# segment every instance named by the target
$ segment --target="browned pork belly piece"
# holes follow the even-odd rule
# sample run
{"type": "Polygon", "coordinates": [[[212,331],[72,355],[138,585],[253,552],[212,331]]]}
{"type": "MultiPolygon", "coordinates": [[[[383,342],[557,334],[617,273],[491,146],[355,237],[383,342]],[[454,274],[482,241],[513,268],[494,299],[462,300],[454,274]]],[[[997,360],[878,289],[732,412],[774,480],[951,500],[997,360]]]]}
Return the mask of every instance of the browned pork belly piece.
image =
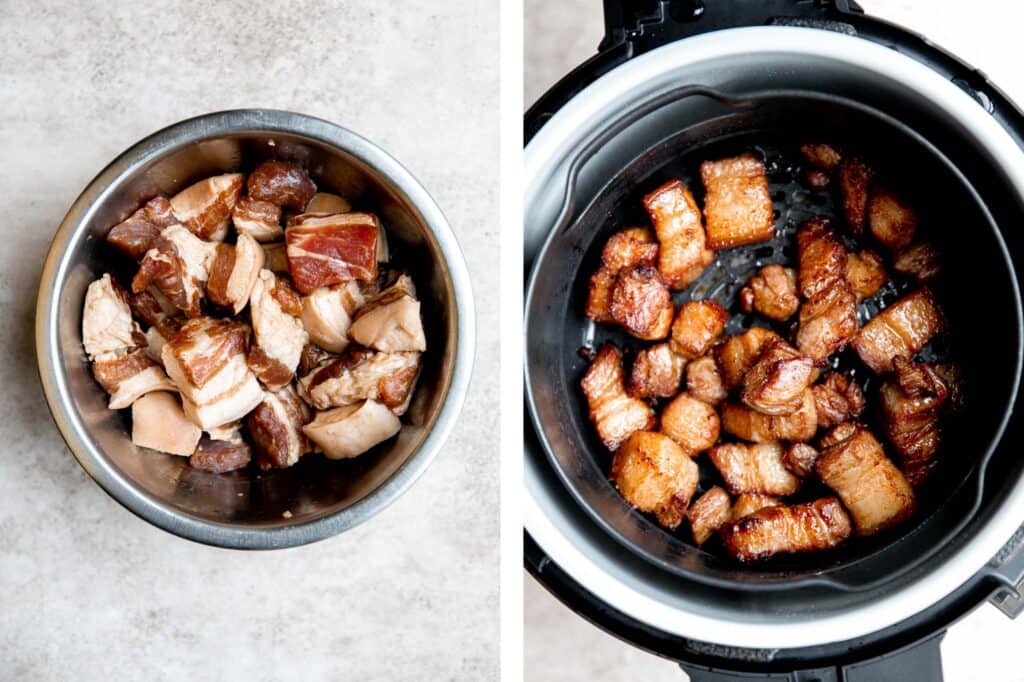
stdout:
{"type": "Polygon", "coordinates": [[[109,359],[122,355],[143,344],[144,340],[138,325],[133,319],[126,292],[109,274],[105,274],[90,284],[86,292],[82,316],[82,338],[87,357],[91,360],[109,359]]]}
{"type": "Polygon", "coordinates": [[[303,348],[308,342],[309,337],[301,322],[302,304],[298,296],[284,278],[278,277],[267,270],[261,270],[251,294],[250,309],[255,342],[250,350],[248,360],[250,368],[261,382],[273,391],[290,383],[298,366],[303,348]]]}
{"type": "Polygon", "coordinates": [[[914,511],[915,501],[913,491],[901,472],[884,453],[882,446],[867,428],[857,426],[849,436],[823,449],[814,467],[821,481],[837,493],[850,513],[859,535],[870,535],[904,521],[914,511]]]}
{"type": "Polygon", "coordinates": [[[115,410],[128,407],[145,394],[157,391],[175,391],[176,387],[161,368],[141,347],[130,351],[125,354],[99,358],[93,362],[92,369],[94,377],[110,395],[109,408],[115,410]]]}
{"type": "Polygon", "coordinates": [[[657,257],[657,268],[662,278],[670,288],[677,290],[684,289],[697,279],[715,257],[714,252],[706,247],[705,232],[702,224],[700,211],[689,189],[679,180],[675,179],[664,184],[645,196],[642,201],[650,216],[656,232],[659,246],[657,257]]]}
{"type": "Polygon", "coordinates": [[[717,441],[720,430],[719,417],[714,407],[685,393],[681,393],[666,406],[661,415],[661,431],[677,443],[684,451],[693,456],[709,448],[717,441]]]}
{"type": "Polygon", "coordinates": [[[885,270],[881,256],[872,250],[863,250],[859,252],[848,254],[846,268],[846,276],[858,301],[865,299],[875,294],[888,280],[888,276],[885,270]]]}
{"type": "Polygon", "coordinates": [[[941,270],[942,260],[937,248],[931,242],[922,241],[904,248],[897,253],[893,261],[893,269],[898,273],[914,277],[919,283],[923,283],[936,277],[941,270]]]}
{"type": "Polygon", "coordinates": [[[830,428],[843,422],[858,418],[864,410],[865,404],[865,399],[860,387],[853,379],[849,373],[834,371],[826,374],[821,382],[811,387],[814,395],[818,420],[818,426],[822,428],[830,428]]]}
{"type": "Polygon", "coordinates": [[[789,319],[798,310],[799,302],[796,293],[796,271],[777,264],[771,264],[764,267],[748,281],[747,285],[740,291],[739,297],[741,308],[747,312],[756,312],[771,319],[782,321],[789,319]]]}
{"type": "Polygon", "coordinates": [[[285,242],[281,242],[277,242],[262,244],[262,248],[265,256],[265,268],[270,270],[276,274],[290,275],[287,257],[287,248],[285,242]]]}
{"type": "Polygon", "coordinates": [[[212,264],[217,252],[217,245],[200,239],[180,225],[173,225],[164,229],[154,241],[151,249],[147,251],[132,282],[132,291],[139,293],[152,286],[162,294],[189,317],[198,317],[201,313],[201,303],[212,264]]]}
{"type": "Polygon", "coordinates": [[[203,437],[189,459],[189,464],[192,468],[219,474],[244,468],[249,464],[252,455],[250,446],[242,440],[236,441],[221,440],[203,437]]]}
{"type": "Polygon", "coordinates": [[[838,176],[844,217],[851,232],[858,236],[863,233],[864,225],[868,210],[869,189],[874,176],[874,170],[864,159],[854,156],[843,158],[838,167],[838,176]]]}
{"type": "Polygon", "coordinates": [[[754,442],[768,442],[780,440],[803,442],[810,440],[815,434],[817,427],[817,415],[812,391],[808,388],[804,393],[800,408],[794,413],[787,415],[765,415],[744,405],[733,403],[724,403],[721,408],[721,426],[723,431],[744,440],[754,442]]]}
{"type": "Polygon", "coordinates": [[[632,397],[626,392],[623,381],[622,356],[618,348],[611,344],[604,344],[591,363],[581,381],[581,386],[588,403],[589,416],[603,444],[610,450],[614,450],[635,431],[651,429],[656,425],[656,418],[650,406],[642,400],[632,397]]]}
{"type": "Polygon", "coordinates": [[[309,451],[310,447],[302,428],[312,420],[312,414],[308,406],[300,398],[292,385],[288,385],[276,391],[266,391],[262,401],[246,418],[247,427],[252,438],[257,461],[261,469],[286,468],[294,465],[305,452],[309,451]]]}
{"type": "Polygon", "coordinates": [[[330,459],[350,458],[360,455],[376,445],[396,435],[401,430],[401,423],[393,411],[386,406],[373,400],[368,400],[363,402],[339,407],[330,410],[317,413],[313,421],[303,427],[303,433],[330,459]]]}
{"type": "Polygon", "coordinates": [[[799,316],[799,325],[796,338],[798,349],[820,366],[825,365],[830,355],[843,349],[857,333],[858,325],[856,309],[856,297],[845,279],[833,288],[820,292],[801,306],[799,316]]]}
{"type": "Polygon", "coordinates": [[[106,237],[107,242],[134,260],[140,260],[151,247],[153,241],[159,234],[163,228],[176,223],[177,221],[166,198],[158,196],[149,201],[125,220],[111,228],[106,237]]]}
{"type": "Polygon", "coordinates": [[[838,167],[842,159],[841,153],[834,147],[830,145],[822,143],[808,143],[800,146],[800,151],[805,160],[817,169],[830,173],[838,167]]]}
{"type": "Polygon", "coordinates": [[[172,197],[169,202],[177,221],[182,224],[192,233],[203,240],[212,241],[223,241],[226,236],[233,209],[240,196],[245,177],[242,173],[230,173],[207,178],[193,184],[172,197]]]}
{"type": "Polygon", "coordinates": [[[832,228],[828,220],[824,218],[812,218],[801,224],[796,234],[797,241],[799,269],[798,276],[800,297],[808,299],[821,292],[828,290],[845,279],[848,257],[846,249],[840,237],[832,228]]]}
{"type": "Polygon", "coordinates": [[[782,502],[773,496],[754,493],[745,493],[738,495],[733,505],[730,521],[735,521],[766,508],[782,506],[782,502]]]}
{"type": "Polygon", "coordinates": [[[307,295],[319,288],[342,284],[350,280],[373,281],[378,276],[377,251],[381,226],[376,216],[368,213],[342,213],[333,215],[305,214],[296,217],[286,231],[287,256],[291,275],[296,287],[302,294],[307,295]]]}
{"type": "Polygon", "coordinates": [[[295,213],[303,211],[316,193],[316,187],[306,171],[295,164],[277,160],[269,160],[261,163],[251,172],[246,183],[248,195],[256,200],[269,202],[295,213]]]}
{"type": "Polygon", "coordinates": [[[637,431],[628,437],[616,451],[612,461],[611,476],[614,483],[627,502],[641,511],[654,514],[661,525],[670,529],[678,527],[685,515],[690,502],[696,490],[699,474],[697,465],[678,444],[663,434],[646,431],[637,431]]]}
{"type": "Polygon", "coordinates": [[[420,311],[420,305],[411,277],[402,273],[394,283],[369,300],[356,312],[348,333],[352,340],[366,347],[385,352],[415,351],[422,352],[426,350],[426,341],[420,311]]]}
{"type": "Polygon", "coordinates": [[[875,239],[893,252],[897,252],[910,244],[916,232],[919,220],[916,211],[894,194],[880,186],[872,190],[869,207],[869,225],[871,233],[875,239]]]}
{"type": "Polygon", "coordinates": [[[685,370],[686,378],[686,391],[693,397],[712,405],[716,405],[725,399],[727,395],[717,364],[712,356],[704,356],[688,363],[685,370]]]}
{"type": "Polygon", "coordinates": [[[840,503],[834,496],[799,505],[767,507],[724,526],[720,532],[725,547],[729,554],[741,561],[753,561],[779,554],[806,552],[830,549],[842,543],[851,533],[850,519],[840,503]]]}
{"type": "Polygon", "coordinates": [[[752,444],[728,443],[717,445],[710,450],[709,458],[721,475],[729,492],[733,494],[750,493],[785,496],[798,492],[802,481],[788,470],[783,463],[784,448],[779,442],[752,444]]]}
{"type": "Polygon", "coordinates": [[[612,294],[619,271],[641,265],[654,267],[659,249],[656,238],[650,229],[642,227],[633,227],[618,232],[610,237],[603,250],[601,266],[590,278],[585,316],[595,321],[608,323],[614,322],[611,313],[612,294]]]}
{"type": "Polygon", "coordinates": [[[719,486],[714,486],[701,495],[687,510],[686,515],[689,522],[694,540],[699,546],[705,543],[721,526],[730,521],[732,517],[731,500],[729,494],[719,486]]]}
{"type": "Polygon", "coordinates": [[[804,356],[783,341],[777,340],[769,343],[758,359],[745,376],[740,397],[744,404],[764,414],[773,415],[781,415],[792,414],[801,406],[804,393],[818,373],[811,359],[804,356]]]}
{"type": "Polygon", "coordinates": [[[141,397],[132,404],[132,443],[140,447],[144,447],[179,456],[191,456],[196,449],[202,434],[202,430],[186,417],[176,395],[166,392],[154,392],[141,397]]]}
{"type": "Polygon", "coordinates": [[[883,428],[888,441],[898,456],[905,470],[918,469],[931,460],[939,448],[941,435],[940,420],[945,404],[949,397],[949,390],[933,366],[908,360],[901,356],[894,358],[894,374],[885,379],[879,391],[883,428]]]}
{"type": "Polygon", "coordinates": [[[852,341],[852,346],[863,362],[880,375],[892,370],[893,359],[897,356],[910,358],[920,351],[934,336],[945,328],[944,318],[936,298],[929,288],[925,287],[908,294],[878,314],[859,331],[852,341]]]}
{"type": "Polygon", "coordinates": [[[681,305],[672,323],[670,345],[672,351],[687,359],[694,359],[704,354],[722,333],[729,318],[728,311],[715,301],[708,300],[686,301],[681,305]]]}
{"type": "Polygon", "coordinates": [[[349,331],[352,324],[352,316],[365,302],[362,292],[354,280],[341,285],[321,288],[302,298],[302,309],[301,320],[312,342],[327,351],[338,353],[344,350],[349,343],[349,331]]]}
{"type": "Polygon", "coordinates": [[[627,384],[627,392],[635,398],[667,398],[678,394],[687,360],[672,352],[668,343],[661,343],[639,351],[634,360],[627,384]]]}
{"type": "Polygon", "coordinates": [[[246,234],[258,242],[270,242],[281,239],[284,233],[283,229],[280,225],[282,210],[280,206],[268,201],[257,200],[247,196],[241,196],[232,210],[232,224],[239,235],[246,234]]]}
{"type": "Polygon", "coordinates": [[[704,161],[699,168],[706,191],[704,206],[708,246],[712,249],[723,249],[770,240],[774,235],[774,219],[764,163],[754,154],[747,153],[738,156],[714,161],[704,161]]]}
{"type": "Polygon", "coordinates": [[[820,452],[811,446],[805,443],[792,443],[787,447],[783,456],[783,463],[788,469],[800,478],[806,478],[814,474],[814,467],[820,452]]]}
{"type": "Polygon", "coordinates": [[[761,354],[770,343],[782,341],[781,337],[774,332],[762,327],[752,327],[746,331],[729,338],[723,343],[715,348],[714,353],[724,388],[729,391],[743,383],[745,375],[749,372],[761,354]]]}
{"type": "Polygon", "coordinates": [[[381,403],[399,415],[403,414],[408,407],[420,368],[420,354],[415,352],[384,353],[351,346],[338,359],[330,361],[309,373],[300,380],[300,393],[311,405],[320,410],[370,400],[381,403]]]}
{"type": "Polygon", "coordinates": [[[613,287],[610,308],[610,313],[613,320],[632,335],[645,340],[659,340],[668,336],[671,327],[674,310],[669,290],[654,268],[642,265],[619,272],[613,287]]]}
{"type": "Polygon", "coordinates": [[[265,254],[258,242],[247,234],[240,234],[235,245],[221,243],[217,244],[206,287],[207,298],[215,304],[229,309],[236,315],[247,305],[254,286],[265,262],[265,254]]]}
{"type": "Polygon", "coordinates": [[[337,194],[320,192],[314,195],[305,208],[303,212],[308,213],[318,213],[331,214],[349,212],[351,209],[351,204],[345,199],[337,194]]]}

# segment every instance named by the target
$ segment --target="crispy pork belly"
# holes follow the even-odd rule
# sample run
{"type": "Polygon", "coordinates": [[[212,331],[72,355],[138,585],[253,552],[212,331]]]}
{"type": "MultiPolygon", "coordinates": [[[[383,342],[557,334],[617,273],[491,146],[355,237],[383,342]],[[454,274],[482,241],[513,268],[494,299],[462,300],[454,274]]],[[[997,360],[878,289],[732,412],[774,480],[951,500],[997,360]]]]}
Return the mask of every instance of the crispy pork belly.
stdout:
{"type": "Polygon", "coordinates": [[[383,353],[350,347],[342,356],[316,369],[301,379],[301,392],[315,408],[321,410],[368,400],[379,402],[401,415],[407,407],[420,370],[420,354],[415,352],[383,353]]]}
{"type": "Polygon", "coordinates": [[[857,333],[852,342],[852,346],[865,364],[878,374],[883,374],[892,370],[893,359],[897,356],[911,358],[917,353],[938,333],[944,329],[945,321],[937,300],[929,288],[924,287],[905,296],[874,317],[857,333]]]}
{"type": "Polygon", "coordinates": [[[846,278],[846,273],[848,256],[842,241],[825,218],[814,218],[804,222],[797,231],[797,238],[799,269],[798,275],[800,296],[805,299],[809,299],[821,292],[828,290],[846,278]]]}
{"type": "Polygon", "coordinates": [[[841,153],[835,148],[830,145],[822,143],[808,143],[800,146],[800,151],[805,160],[814,167],[823,171],[830,173],[838,167],[842,159],[841,153]]]}
{"type": "Polygon", "coordinates": [[[745,312],[756,312],[769,318],[780,321],[787,320],[795,314],[799,306],[799,300],[796,294],[796,271],[777,264],[771,264],[764,267],[750,279],[739,295],[740,305],[745,312]]]}
{"type": "Polygon", "coordinates": [[[721,475],[726,487],[731,494],[754,493],[784,496],[793,494],[800,488],[801,480],[788,470],[783,462],[784,448],[779,442],[770,442],[750,445],[735,443],[718,444],[709,451],[709,458],[721,475]]]}
{"type": "Polygon", "coordinates": [[[265,268],[270,270],[276,274],[290,274],[287,256],[287,249],[286,244],[282,241],[262,244],[262,248],[265,256],[265,268]]]}
{"type": "Polygon", "coordinates": [[[699,209],[689,189],[677,178],[662,185],[643,198],[643,204],[649,214],[657,235],[659,246],[657,254],[657,267],[662,278],[670,288],[677,290],[684,289],[697,279],[715,257],[714,252],[705,246],[705,233],[699,209]]]}
{"type": "Polygon", "coordinates": [[[650,406],[642,400],[632,397],[626,392],[623,381],[622,355],[618,348],[611,344],[605,344],[594,358],[581,381],[581,386],[588,403],[589,416],[603,444],[610,450],[614,450],[635,431],[652,429],[656,424],[656,418],[650,406]]]}
{"type": "Polygon", "coordinates": [[[276,276],[268,270],[261,270],[252,291],[250,308],[255,342],[249,354],[250,366],[259,379],[272,391],[282,387],[290,382],[299,363],[303,347],[308,343],[309,337],[301,322],[302,303],[285,279],[276,276]]]}
{"type": "Polygon", "coordinates": [[[368,301],[356,312],[348,333],[353,340],[363,346],[386,352],[413,351],[422,352],[426,350],[426,341],[420,311],[420,302],[416,297],[416,292],[411,278],[403,273],[396,282],[368,301]]]}
{"type": "Polygon", "coordinates": [[[333,287],[323,287],[302,298],[302,309],[301,320],[312,342],[327,351],[337,353],[343,351],[349,342],[349,334],[353,315],[364,303],[363,295],[355,281],[350,281],[345,284],[333,287]]]}
{"type": "Polygon", "coordinates": [[[279,468],[286,468],[294,465],[305,452],[309,451],[310,447],[302,428],[312,420],[312,414],[308,406],[300,398],[292,385],[288,385],[278,390],[266,392],[261,403],[247,416],[246,423],[253,442],[257,462],[262,469],[279,468]]]}
{"type": "Polygon", "coordinates": [[[193,454],[202,434],[201,429],[186,418],[178,399],[174,394],[166,392],[153,392],[141,397],[132,404],[132,443],[140,447],[145,447],[171,454],[182,456],[189,456],[193,454]]]}
{"type": "Polygon", "coordinates": [[[176,387],[167,376],[164,371],[142,348],[132,350],[125,354],[104,358],[100,358],[93,362],[92,368],[94,376],[101,385],[111,395],[108,407],[115,410],[128,407],[145,394],[157,391],[177,391],[176,387]]]}
{"type": "Polygon", "coordinates": [[[189,459],[189,464],[192,468],[218,474],[245,468],[249,463],[252,455],[250,446],[243,441],[230,441],[203,437],[189,459]]]}
{"type": "Polygon", "coordinates": [[[342,213],[330,215],[308,214],[297,216],[285,235],[290,273],[297,289],[306,296],[321,287],[342,284],[350,280],[373,281],[378,276],[377,253],[380,229],[380,223],[375,215],[367,213],[342,213]]]}
{"type": "Polygon", "coordinates": [[[689,362],[686,367],[686,391],[693,397],[712,405],[716,405],[725,399],[727,395],[717,364],[712,356],[708,355],[689,362]]]}
{"type": "Polygon", "coordinates": [[[686,515],[689,522],[694,540],[698,545],[702,545],[723,525],[732,519],[732,504],[729,494],[719,486],[714,486],[701,495],[687,510],[686,515]]]}
{"type": "Polygon", "coordinates": [[[132,282],[132,291],[141,292],[152,286],[191,318],[202,314],[200,305],[213,261],[216,257],[217,245],[200,239],[180,225],[173,225],[164,229],[154,241],[151,249],[147,251],[132,282]]]}
{"type": "Polygon", "coordinates": [[[876,252],[869,250],[864,250],[859,252],[848,254],[846,266],[846,276],[858,301],[865,299],[875,294],[888,280],[888,276],[885,270],[882,259],[876,252]]]}
{"type": "Polygon", "coordinates": [[[239,235],[246,234],[258,242],[270,242],[281,239],[284,233],[280,224],[282,211],[280,206],[271,202],[258,200],[248,196],[241,196],[232,210],[232,224],[239,235]]]}
{"type": "Polygon", "coordinates": [[[737,496],[732,508],[731,517],[730,521],[735,521],[766,508],[782,506],[782,502],[773,496],[754,493],[744,493],[737,496]]]}
{"type": "Polygon", "coordinates": [[[770,240],[774,235],[774,223],[773,210],[764,164],[757,156],[748,153],[715,161],[704,161],[699,168],[706,191],[704,206],[708,246],[712,249],[723,249],[770,240]]]}
{"type": "Polygon", "coordinates": [[[269,160],[261,163],[250,173],[246,183],[248,194],[252,199],[271,203],[296,213],[303,211],[316,193],[316,187],[305,170],[294,164],[277,160],[269,160]]]}
{"type": "Polygon", "coordinates": [[[844,422],[858,418],[864,410],[865,404],[865,399],[860,387],[853,379],[849,373],[833,371],[826,374],[821,382],[812,387],[818,418],[818,426],[822,428],[830,428],[844,422]]]}
{"type": "Polygon", "coordinates": [[[694,359],[704,354],[723,331],[729,316],[727,311],[717,302],[709,300],[686,301],[681,305],[671,327],[670,348],[677,354],[688,359],[694,359]]]}
{"type": "Polygon", "coordinates": [[[138,325],[133,319],[126,292],[109,274],[105,274],[90,284],[86,292],[82,315],[82,334],[83,344],[89,360],[106,359],[122,355],[141,344],[141,331],[138,325]]]}
{"type": "Polygon", "coordinates": [[[838,176],[844,216],[848,226],[852,233],[858,236],[862,234],[868,211],[868,203],[869,189],[874,176],[874,171],[863,158],[854,156],[843,158],[838,167],[838,176]]]}
{"type": "Polygon", "coordinates": [[[801,295],[805,300],[799,311],[799,326],[796,339],[799,350],[818,364],[824,364],[829,355],[842,349],[857,331],[856,297],[847,278],[847,254],[842,242],[824,219],[811,219],[799,228],[797,235],[799,259],[799,286],[801,295]]]}
{"type": "Polygon", "coordinates": [[[316,213],[331,214],[342,213],[351,211],[351,204],[344,198],[336,194],[319,192],[315,194],[311,199],[303,211],[305,213],[316,213]]]}
{"type": "Polygon", "coordinates": [[[814,466],[819,456],[819,452],[811,446],[805,443],[792,443],[787,447],[783,457],[783,464],[792,472],[800,478],[807,478],[811,476],[815,473],[814,466]]]}
{"type": "Polygon", "coordinates": [[[363,402],[339,407],[326,411],[317,413],[313,421],[303,427],[303,433],[330,459],[350,458],[360,455],[376,445],[396,435],[401,430],[401,424],[397,416],[386,406],[371,399],[363,402]]]}
{"type": "Polygon", "coordinates": [[[733,403],[724,403],[721,408],[721,422],[722,430],[743,440],[760,443],[781,440],[803,442],[810,440],[815,434],[817,427],[816,409],[812,391],[808,388],[804,394],[801,406],[796,412],[788,415],[765,415],[744,405],[733,403]]]}
{"type": "Polygon", "coordinates": [[[223,241],[226,236],[233,209],[240,196],[245,177],[242,173],[230,173],[207,178],[193,184],[172,197],[169,202],[177,221],[199,238],[209,241],[223,241]]]}
{"type": "Polygon", "coordinates": [[[870,535],[905,520],[914,511],[915,501],[913,491],[901,472],[886,456],[881,445],[867,428],[856,427],[851,435],[823,449],[814,467],[821,481],[837,493],[850,513],[859,535],[870,535]]]}
{"type": "Polygon", "coordinates": [[[754,365],[761,354],[770,343],[782,341],[781,337],[774,332],[762,327],[752,327],[746,331],[728,338],[725,342],[715,348],[714,352],[723,385],[726,391],[730,391],[743,383],[745,376],[754,365]]]}
{"type": "Polygon", "coordinates": [[[719,417],[714,407],[685,393],[681,393],[666,406],[662,412],[660,423],[662,432],[671,438],[690,455],[694,456],[710,447],[717,441],[720,430],[719,417]]]}
{"type": "Polygon", "coordinates": [[[672,352],[668,343],[661,343],[639,351],[635,357],[627,384],[627,392],[635,398],[667,398],[678,394],[687,360],[672,352]]]}
{"type": "Polygon", "coordinates": [[[106,237],[106,242],[134,260],[140,260],[151,247],[153,241],[159,234],[163,228],[176,223],[170,204],[164,197],[157,196],[149,201],[125,220],[111,228],[106,237]]]}
{"type": "Polygon", "coordinates": [[[941,270],[941,257],[937,249],[930,241],[920,241],[899,251],[893,259],[893,271],[915,278],[920,283],[926,282],[937,276],[941,270]]]}
{"type": "Polygon", "coordinates": [[[842,543],[851,534],[851,525],[849,517],[838,500],[832,496],[807,503],[788,506],[767,507],[724,526],[720,532],[725,548],[732,556],[741,561],[753,561],[779,554],[806,552],[830,549],[842,543]]]}
{"type": "Polygon", "coordinates": [[[655,269],[642,265],[619,272],[613,287],[609,311],[613,320],[632,335],[645,340],[659,340],[668,336],[671,327],[674,310],[669,290],[655,269]]]}
{"type": "Polygon", "coordinates": [[[235,245],[221,243],[217,245],[206,287],[206,294],[210,301],[217,305],[227,308],[237,315],[249,301],[253,288],[265,262],[265,254],[258,242],[247,234],[241,233],[235,245]]]}
{"type": "Polygon", "coordinates": [[[791,414],[800,408],[804,393],[818,373],[811,359],[804,356],[783,341],[777,340],[769,343],[758,359],[745,376],[740,397],[744,404],[764,414],[771,415],[782,415],[791,414]]]}
{"type": "Polygon", "coordinates": [[[613,235],[606,244],[602,252],[602,263],[598,270],[591,276],[585,313],[588,318],[598,322],[614,322],[610,311],[613,291],[618,273],[624,269],[630,269],[638,265],[654,266],[658,252],[658,244],[653,233],[647,228],[636,227],[623,230],[613,235]]]}
{"type": "Polygon", "coordinates": [[[584,313],[587,318],[596,322],[607,323],[614,323],[610,312],[612,293],[617,277],[617,272],[613,272],[602,266],[590,276],[588,287],[588,296],[584,313]]]}
{"type": "Polygon", "coordinates": [[[690,502],[696,490],[699,474],[697,465],[678,444],[663,434],[647,431],[637,431],[628,437],[616,451],[612,461],[611,476],[614,483],[627,502],[641,511],[654,514],[661,525],[674,530],[682,522],[690,502]]]}
{"type": "Polygon", "coordinates": [[[875,239],[893,252],[897,252],[910,244],[916,232],[919,220],[915,211],[898,197],[884,188],[877,187],[872,190],[869,206],[869,225],[871,233],[875,239]]]}
{"type": "Polygon", "coordinates": [[[933,366],[908,360],[901,356],[894,358],[894,373],[884,381],[879,391],[883,428],[888,441],[897,454],[904,469],[912,469],[930,461],[938,449],[941,437],[940,420],[945,404],[949,397],[949,389],[933,366]]]}

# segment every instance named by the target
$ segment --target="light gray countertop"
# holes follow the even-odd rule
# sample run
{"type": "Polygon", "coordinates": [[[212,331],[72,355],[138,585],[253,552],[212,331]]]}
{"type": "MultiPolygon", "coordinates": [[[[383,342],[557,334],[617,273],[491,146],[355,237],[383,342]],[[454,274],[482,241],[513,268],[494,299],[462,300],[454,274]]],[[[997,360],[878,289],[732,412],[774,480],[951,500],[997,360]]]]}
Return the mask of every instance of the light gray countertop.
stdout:
{"type": "Polygon", "coordinates": [[[497,220],[497,3],[470,0],[437,3],[255,2],[111,3],[5,3],[0,22],[0,144],[9,158],[0,167],[0,341],[1,349],[0,443],[0,680],[296,680],[496,679],[498,666],[498,506],[497,427],[497,220]],[[373,520],[349,533],[311,546],[267,553],[225,551],[192,544],[151,527],[124,510],[92,483],[67,451],[52,423],[38,384],[33,345],[33,315],[37,278],[51,235],[78,192],[110,159],[148,133],[194,114],[239,107],[280,107],[327,118],[368,137],[395,155],[433,194],[455,229],[470,265],[478,310],[478,349],[473,386],[458,426],[434,464],[412,490],[373,520]]]}

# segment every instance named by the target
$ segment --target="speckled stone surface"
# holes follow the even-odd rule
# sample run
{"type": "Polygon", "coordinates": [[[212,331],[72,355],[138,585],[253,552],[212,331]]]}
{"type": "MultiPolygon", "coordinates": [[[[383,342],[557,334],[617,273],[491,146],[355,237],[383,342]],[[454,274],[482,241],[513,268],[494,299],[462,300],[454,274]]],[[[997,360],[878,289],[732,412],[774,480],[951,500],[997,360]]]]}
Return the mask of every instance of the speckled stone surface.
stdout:
{"type": "MultiPolygon", "coordinates": [[[[554,680],[585,680],[589,682],[608,682],[628,679],[649,682],[679,682],[686,678],[676,665],[624,644],[571,613],[527,575],[524,592],[525,646],[525,678],[531,682],[554,680]]],[[[1020,28],[1024,7],[998,0],[976,0],[970,4],[955,0],[863,0],[859,3],[869,12],[913,28],[983,70],[1019,103],[1024,103],[1024,70],[1020,70],[1020,28]]],[[[525,0],[524,37],[524,108],[528,108],[550,85],[595,51],[603,30],[599,0],[525,0]]],[[[1024,668],[1020,663],[1020,643],[1024,634],[1024,617],[1012,623],[992,607],[984,605],[950,630],[942,646],[946,682],[1024,682],[1024,668]]]]}
{"type": "Polygon", "coordinates": [[[497,220],[497,3],[461,0],[442,3],[252,2],[114,3],[3,3],[0,22],[0,143],[7,159],[0,166],[0,347],[0,443],[0,680],[406,680],[496,680],[498,667],[497,424],[497,220]],[[470,264],[479,313],[479,340],[473,387],[460,421],[444,451],[412,490],[373,520],[342,536],[302,548],[266,553],[227,552],[190,543],[151,527],[120,507],[92,483],[67,451],[51,421],[36,378],[32,320],[37,278],[52,232],[79,191],[115,155],[152,131],[195,114],[235,107],[283,107],[333,120],[374,140],[401,160],[431,191],[454,227],[470,264]]]}

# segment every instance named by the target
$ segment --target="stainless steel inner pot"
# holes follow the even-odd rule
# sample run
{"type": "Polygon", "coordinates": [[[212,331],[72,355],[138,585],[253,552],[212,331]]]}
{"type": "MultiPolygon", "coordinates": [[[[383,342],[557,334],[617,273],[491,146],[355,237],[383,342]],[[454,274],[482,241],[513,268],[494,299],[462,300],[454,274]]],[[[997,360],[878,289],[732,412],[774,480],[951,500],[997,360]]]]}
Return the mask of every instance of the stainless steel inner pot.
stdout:
{"type": "Polygon", "coordinates": [[[453,232],[435,202],[409,172],[375,144],[332,123],[296,113],[265,110],[240,110],[209,114],[175,124],[137,143],[100,172],[73,204],[56,233],[42,271],[36,314],[36,344],[40,376],[51,413],[66,443],[83,468],[116,500],[152,524],[188,539],[225,547],[265,549],[304,544],[337,534],[370,518],[410,487],[438,453],[458,417],[470,379],[474,350],[474,307],[467,268],[453,232]],[[309,455],[292,468],[261,473],[250,469],[219,475],[191,469],[184,458],[136,448],[129,439],[129,419],[106,408],[107,397],[92,375],[81,344],[81,312],[86,286],[116,261],[103,239],[107,230],[156,193],[169,195],[208,175],[248,169],[268,157],[293,161],[307,168],[320,189],[345,195],[355,206],[376,212],[386,227],[396,266],[409,270],[418,288],[428,343],[421,376],[400,435],[356,459],[337,461],[309,455]]]}

